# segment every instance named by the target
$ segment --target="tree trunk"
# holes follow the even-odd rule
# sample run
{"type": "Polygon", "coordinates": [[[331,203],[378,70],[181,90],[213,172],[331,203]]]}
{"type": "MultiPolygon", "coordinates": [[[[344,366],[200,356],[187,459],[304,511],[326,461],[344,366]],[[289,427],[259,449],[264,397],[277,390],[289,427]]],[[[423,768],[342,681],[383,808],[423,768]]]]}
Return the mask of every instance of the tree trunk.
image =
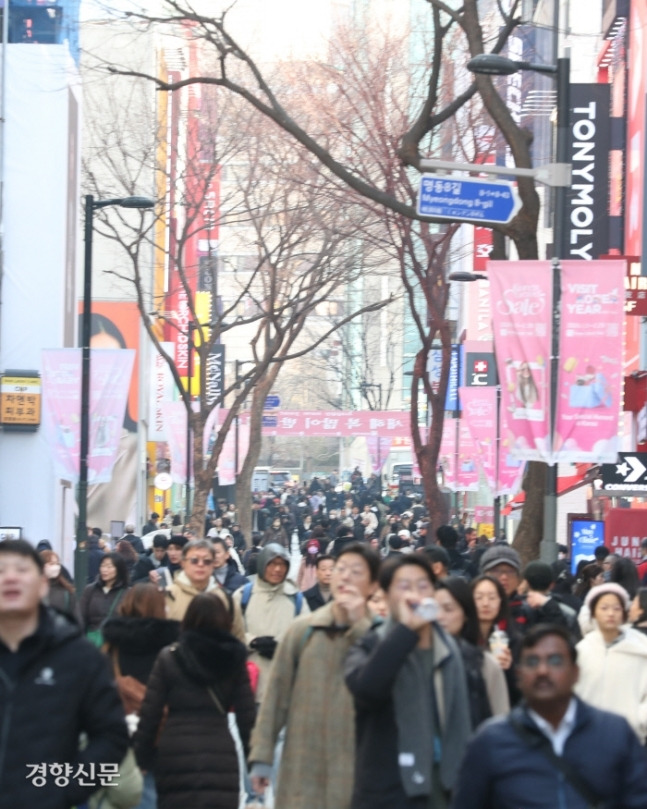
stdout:
{"type": "Polygon", "coordinates": [[[519,552],[524,565],[539,557],[539,544],[543,535],[543,512],[547,465],[540,462],[529,462],[526,467],[522,488],[526,494],[522,515],[512,546],[519,552]]]}
{"type": "Polygon", "coordinates": [[[236,505],[240,529],[249,547],[251,543],[252,517],[252,497],[251,486],[254,470],[260,456],[262,441],[262,419],[265,400],[271,390],[278,372],[278,365],[276,373],[272,370],[267,376],[254,387],[251,403],[250,414],[250,430],[248,450],[237,479],[236,492],[236,505]]]}

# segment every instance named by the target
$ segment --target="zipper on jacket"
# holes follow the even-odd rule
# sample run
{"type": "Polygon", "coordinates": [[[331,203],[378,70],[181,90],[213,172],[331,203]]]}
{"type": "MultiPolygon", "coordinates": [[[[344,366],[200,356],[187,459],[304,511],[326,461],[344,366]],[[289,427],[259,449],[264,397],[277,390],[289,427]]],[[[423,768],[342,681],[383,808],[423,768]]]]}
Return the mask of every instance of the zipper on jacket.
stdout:
{"type": "Polygon", "coordinates": [[[10,724],[13,705],[13,699],[15,688],[14,684],[7,676],[1,668],[0,670],[0,677],[3,681],[7,689],[7,704],[4,713],[0,730],[0,783],[2,782],[10,724]]]}

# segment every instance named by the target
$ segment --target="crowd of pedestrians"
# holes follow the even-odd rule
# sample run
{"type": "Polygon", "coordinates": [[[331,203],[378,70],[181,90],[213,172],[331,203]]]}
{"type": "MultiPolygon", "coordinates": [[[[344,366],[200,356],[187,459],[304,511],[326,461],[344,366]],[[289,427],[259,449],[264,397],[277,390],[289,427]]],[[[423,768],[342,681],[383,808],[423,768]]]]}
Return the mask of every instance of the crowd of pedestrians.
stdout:
{"type": "Polygon", "coordinates": [[[252,537],[242,537],[234,504],[221,503],[208,517],[201,537],[183,530],[179,520],[153,514],[139,537],[130,525],[112,550],[96,528],[88,538],[88,580],[77,603],[72,578],[46,540],[35,548],[25,540],[0,541],[0,809],[22,806],[49,809],[225,809],[269,805],[282,809],[579,809],[646,809],[647,801],[647,590],[642,584],[647,571],[600,548],[572,574],[565,547],[554,565],[523,561],[507,542],[479,537],[464,519],[433,531],[421,502],[403,493],[390,502],[357,474],[349,490],[316,478],[309,487],[258,494],[254,500],[252,537]]]}

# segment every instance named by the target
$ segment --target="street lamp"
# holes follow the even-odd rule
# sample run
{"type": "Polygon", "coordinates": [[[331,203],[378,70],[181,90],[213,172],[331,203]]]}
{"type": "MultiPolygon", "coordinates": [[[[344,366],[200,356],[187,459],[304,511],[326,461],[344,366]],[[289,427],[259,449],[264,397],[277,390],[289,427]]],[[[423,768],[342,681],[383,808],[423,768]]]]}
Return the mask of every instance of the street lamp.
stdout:
{"type": "MultiPolygon", "coordinates": [[[[540,73],[554,75],[556,79],[557,119],[556,160],[558,165],[569,164],[568,125],[570,105],[570,57],[558,58],[556,65],[543,65],[522,61],[517,61],[495,54],[480,54],[471,59],[467,66],[471,72],[489,75],[509,75],[520,70],[529,70],[540,73]]],[[[567,185],[560,185],[555,188],[554,202],[553,237],[554,244],[552,265],[553,275],[553,303],[551,361],[550,435],[554,437],[557,403],[557,392],[561,283],[560,259],[566,258],[568,248],[566,227],[567,185]]],[[[544,501],[544,528],[540,548],[542,560],[548,562],[556,561],[557,555],[557,464],[547,467],[546,490],[544,501]]]]}
{"type": "Polygon", "coordinates": [[[90,356],[92,289],[92,248],[94,211],[110,206],[116,206],[124,208],[149,209],[154,207],[155,202],[145,197],[136,196],[103,200],[95,200],[93,195],[85,195],[84,244],[84,279],[83,310],[81,326],[82,330],[81,408],[80,421],[80,462],[78,492],[78,516],[75,555],[75,577],[77,592],[79,596],[87,582],[87,555],[86,546],[88,537],[87,522],[87,498],[88,476],[89,434],[90,389],[91,361],[90,356]]]}

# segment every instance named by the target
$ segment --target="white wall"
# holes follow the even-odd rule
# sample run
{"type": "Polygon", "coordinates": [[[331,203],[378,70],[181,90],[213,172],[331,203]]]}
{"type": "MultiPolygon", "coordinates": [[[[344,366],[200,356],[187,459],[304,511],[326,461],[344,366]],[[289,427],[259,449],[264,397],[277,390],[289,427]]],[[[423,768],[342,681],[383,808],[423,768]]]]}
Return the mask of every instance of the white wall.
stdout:
{"type": "MultiPolygon", "coordinates": [[[[7,45],[7,108],[5,178],[5,248],[0,317],[0,369],[41,370],[41,349],[74,345],[76,263],[78,258],[79,176],[78,147],[80,108],[76,73],[65,45],[7,45]]],[[[10,433],[0,430],[0,524],[21,526],[25,537],[35,542],[45,537],[60,549],[64,532],[69,546],[64,558],[70,561],[72,536],[70,515],[73,504],[73,489],[64,494],[61,482],[56,480],[44,435],[41,429],[35,433],[10,433]],[[68,509],[64,514],[63,499],[67,499],[68,509]]]]}

